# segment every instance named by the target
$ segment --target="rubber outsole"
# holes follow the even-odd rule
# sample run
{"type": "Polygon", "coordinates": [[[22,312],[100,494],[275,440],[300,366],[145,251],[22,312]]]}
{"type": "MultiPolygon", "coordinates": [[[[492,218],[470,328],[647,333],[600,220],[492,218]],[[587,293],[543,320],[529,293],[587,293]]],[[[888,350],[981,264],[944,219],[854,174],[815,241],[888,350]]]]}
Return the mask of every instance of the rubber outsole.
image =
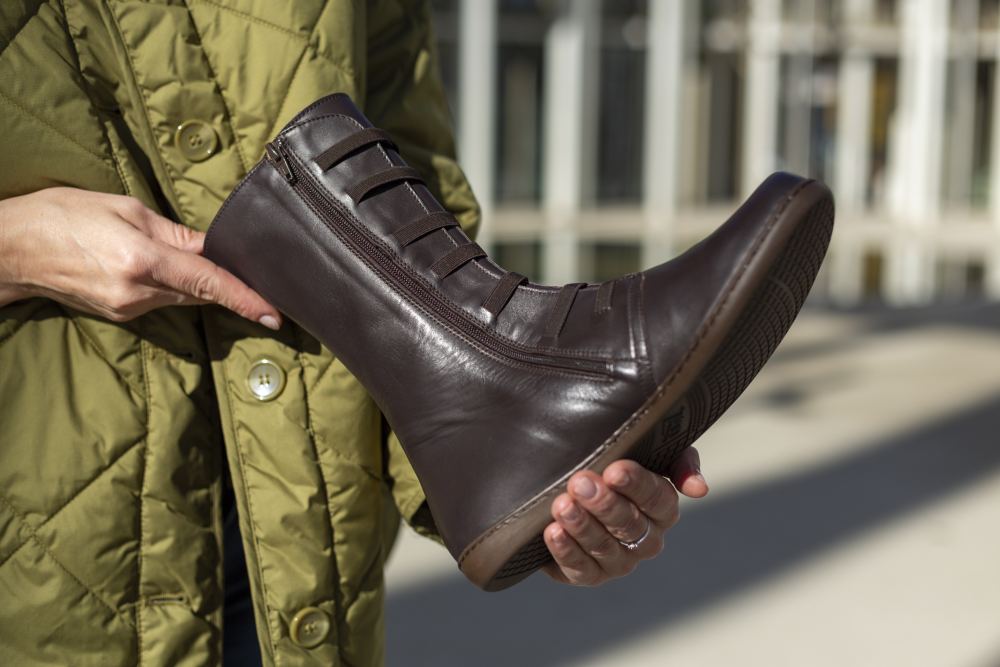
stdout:
{"type": "Polygon", "coordinates": [[[728,297],[705,327],[694,350],[657,391],[622,427],[574,469],[486,532],[464,551],[458,562],[464,574],[486,591],[498,591],[516,584],[552,559],[541,532],[550,521],[549,508],[552,500],[565,491],[568,480],[578,470],[589,469],[599,473],[614,460],[627,457],[664,476],[681,452],[698,439],[738,398],[769,359],[801,310],[821,265],[833,231],[833,201],[826,187],[811,181],[793,193],[742,273],[730,285],[728,297]]]}

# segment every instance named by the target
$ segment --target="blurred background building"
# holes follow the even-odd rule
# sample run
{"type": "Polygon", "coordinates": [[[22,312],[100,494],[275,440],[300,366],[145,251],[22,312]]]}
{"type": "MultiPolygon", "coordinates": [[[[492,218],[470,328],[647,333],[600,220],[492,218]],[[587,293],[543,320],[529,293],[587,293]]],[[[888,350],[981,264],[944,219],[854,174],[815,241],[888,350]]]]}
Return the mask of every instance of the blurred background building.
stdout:
{"type": "Polygon", "coordinates": [[[771,171],[783,169],[822,178],[835,190],[839,220],[830,257],[813,297],[845,305],[876,299],[899,305],[1000,294],[1000,132],[997,109],[1000,0],[434,0],[441,65],[457,123],[460,159],[487,211],[481,240],[503,265],[542,281],[602,280],[664,260],[711,231],[771,171]]]}
{"type": "Polygon", "coordinates": [[[605,279],[667,259],[714,229],[767,173],[782,168],[823,178],[836,192],[838,215],[831,251],[808,307],[750,388],[697,443],[712,491],[706,499],[682,502],[683,518],[669,534],[664,554],[622,579],[591,590],[558,585],[540,573],[502,594],[483,594],[462,578],[445,549],[404,530],[387,566],[387,665],[396,666],[656,667],[691,664],[724,667],[1000,667],[1000,181],[999,0],[434,0],[443,72],[457,121],[460,159],[487,211],[481,240],[507,268],[550,283],[605,279]]]}

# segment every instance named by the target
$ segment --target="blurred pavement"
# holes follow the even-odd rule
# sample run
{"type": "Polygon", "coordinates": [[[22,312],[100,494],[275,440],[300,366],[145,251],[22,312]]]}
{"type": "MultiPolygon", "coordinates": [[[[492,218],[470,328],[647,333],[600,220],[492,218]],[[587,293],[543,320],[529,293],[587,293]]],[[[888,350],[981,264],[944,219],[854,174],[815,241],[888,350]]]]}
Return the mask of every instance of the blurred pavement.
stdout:
{"type": "Polygon", "coordinates": [[[970,304],[909,311],[804,312],[778,352],[735,406],[697,443],[712,491],[705,500],[684,502],[682,522],[670,533],[664,553],[629,577],[592,590],[559,586],[540,572],[507,592],[486,594],[466,582],[442,547],[404,530],[387,569],[387,666],[586,666],[741,665],[995,667],[1000,664],[1000,305],[970,304]]]}

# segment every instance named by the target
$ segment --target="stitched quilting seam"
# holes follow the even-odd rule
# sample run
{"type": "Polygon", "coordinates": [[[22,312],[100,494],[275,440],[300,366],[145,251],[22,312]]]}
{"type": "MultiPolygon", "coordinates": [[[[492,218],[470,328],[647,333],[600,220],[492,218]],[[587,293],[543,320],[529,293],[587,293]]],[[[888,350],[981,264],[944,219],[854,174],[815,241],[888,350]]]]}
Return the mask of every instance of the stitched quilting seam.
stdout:
{"type": "Polygon", "coordinates": [[[325,366],[318,374],[312,383],[306,390],[313,393],[333,367],[336,362],[335,358],[330,358],[325,366]]]}
{"type": "Polygon", "coordinates": [[[61,138],[67,143],[77,148],[84,153],[100,163],[104,167],[111,168],[108,163],[109,161],[106,156],[102,156],[92,151],[53,125],[48,121],[36,114],[34,114],[28,109],[17,102],[0,89],[0,99],[19,111],[28,119],[44,126],[61,138]]]}
{"type": "MultiPolygon", "coordinates": [[[[140,600],[143,595],[143,576],[145,571],[146,517],[147,474],[149,465],[150,447],[148,437],[144,449],[140,477],[139,510],[139,551],[137,561],[137,589],[140,600]]],[[[140,357],[142,364],[142,371],[146,402],[145,401],[146,433],[150,433],[151,403],[149,374],[145,341],[140,340],[140,357]]],[[[144,617],[143,607],[138,607],[136,616],[137,664],[141,667],[143,663],[144,617]]]]}
{"type": "Polygon", "coordinates": [[[308,36],[258,17],[218,3],[211,0],[186,0],[193,3],[208,5],[252,23],[277,31],[308,44],[308,36]]]}
{"type": "MultiPolygon", "coordinates": [[[[349,77],[354,78],[355,74],[341,63],[336,61],[329,55],[312,46],[310,39],[311,35],[305,35],[258,17],[220,4],[212,0],[186,0],[190,2],[208,5],[236,16],[248,22],[278,31],[299,41],[306,44],[307,49],[311,50],[313,55],[323,59],[332,67],[340,71],[349,77]]],[[[322,17],[322,13],[327,8],[325,3],[317,17],[322,17]]]]}
{"type": "MultiPolygon", "coordinates": [[[[137,446],[143,442],[145,434],[141,438],[127,446],[119,455],[106,466],[101,469],[93,478],[86,482],[78,489],[65,501],[57,508],[48,515],[42,523],[32,529],[37,530],[43,529],[84,492],[114,467],[131,451],[137,446]]],[[[12,552],[0,560],[0,570],[10,560],[25,543],[22,543],[15,547],[12,552]]]]}
{"type": "MultiPolygon", "coordinates": [[[[340,578],[339,565],[334,547],[336,540],[334,524],[331,509],[331,499],[329,493],[329,486],[320,457],[319,449],[313,436],[313,413],[309,394],[306,390],[304,394],[304,400],[306,411],[307,426],[306,431],[316,464],[316,468],[321,480],[327,522],[330,528],[330,562],[333,572],[332,589],[335,607],[334,614],[338,630],[337,636],[338,652],[341,648],[341,640],[345,633],[345,628],[341,626],[345,617],[340,612],[343,608],[342,591],[338,583],[340,578]]],[[[297,360],[301,368],[306,368],[301,350],[297,354],[297,360]]],[[[305,383],[303,378],[303,388],[305,391],[305,383]]],[[[300,340],[300,348],[302,347],[301,335],[300,340]]]]}
{"type": "MultiPolygon", "coordinates": [[[[305,59],[306,52],[312,49],[315,53],[319,53],[317,49],[311,47],[315,34],[316,29],[320,24],[327,9],[330,1],[326,0],[317,15],[316,21],[311,30],[302,51],[294,67],[292,76],[286,88],[281,101],[277,109],[276,116],[271,126],[267,136],[269,137],[273,136],[277,128],[277,124],[282,116],[283,109],[288,96],[298,76],[301,66],[305,59]]],[[[333,61],[328,58],[324,58],[332,63],[333,61]]],[[[344,70],[338,66],[338,69],[344,70]]]]}
{"type": "Polygon", "coordinates": [[[56,565],[61,570],[112,613],[114,617],[118,618],[128,625],[133,626],[132,622],[94,590],[73,573],[61,560],[57,558],[38,536],[36,531],[25,518],[9,501],[6,497],[0,494],[0,501],[15,517],[21,526],[29,532],[30,538],[56,565]]]}
{"type": "MultiPolygon", "coordinates": [[[[125,171],[112,143],[107,129],[107,125],[101,117],[99,121],[102,137],[106,145],[109,156],[121,183],[123,193],[130,196],[133,194],[126,177],[125,171]]],[[[74,34],[77,32],[70,19],[70,15],[65,6],[65,0],[59,0],[66,23],[68,38],[73,50],[74,62],[83,87],[89,85],[83,73],[81,65],[80,52],[74,34]]],[[[96,105],[91,99],[91,103],[96,109],[96,105]]],[[[88,92],[88,100],[91,97],[88,92]]]]}
{"type": "Polygon", "coordinates": [[[201,33],[188,4],[188,0],[184,0],[186,10],[192,29],[197,37],[200,49],[210,76],[218,89],[221,102],[225,113],[226,123],[233,135],[233,140],[243,168],[243,176],[251,169],[251,163],[244,153],[241,141],[234,122],[234,116],[226,95],[225,91],[205,48],[201,33]]]}
{"type": "Polygon", "coordinates": [[[44,0],[40,0],[33,10],[25,16],[21,25],[17,29],[7,42],[7,46],[0,52],[0,60],[3,57],[10,45],[14,43],[28,24],[37,16],[41,9],[46,3],[44,0]]]}
{"type": "MultiPolygon", "coordinates": [[[[67,319],[92,349],[94,352],[119,378],[123,382],[138,396],[142,394],[142,390],[130,380],[107,358],[101,349],[93,339],[76,320],[74,316],[67,311],[67,319]]],[[[140,349],[142,344],[140,340],[140,349]]],[[[61,306],[64,311],[65,307],[61,306]]]]}
{"type": "Polygon", "coordinates": [[[272,137],[281,118],[283,109],[291,90],[296,82],[302,63],[304,62],[306,53],[309,49],[308,42],[302,49],[292,71],[292,75],[283,93],[276,112],[275,117],[268,132],[267,137],[272,137]]]}
{"type": "Polygon", "coordinates": [[[174,185],[175,179],[180,181],[181,177],[167,160],[164,160],[152,126],[145,89],[141,86],[135,72],[136,68],[132,54],[125,40],[123,32],[117,16],[111,7],[108,0],[104,0],[104,4],[111,19],[114,24],[120,47],[126,55],[127,63],[126,71],[132,85],[137,92],[145,125],[142,129],[147,131],[148,138],[153,149],[153,155],[149,158],[158,160],[160,167],[171,176],[165,182],[161,182],[157,179],[158,184],[170,193],[170,202],[176,212],[184,219],[194,219],[195,216],[185,212],[174,185]]]}
{"type": "Polygon", "coordinates": [[[229,394],[225,401],[228,415],[232,430],[233,440],[240,466],[239,475],[240,481],[247,506],[247,517],[251,532],[251,536],[257,555],[255,559],[257,574],[260,582],[268,627],[266,634],[269,650],[277,665],[278,660],[274,638],[275,631],[269,611],[269,594],[260,556],[263,552],[258,534],[253,503],[245,473],[247,467],[245,454],[238,430],[232,406],[232,397],[237,394],[237,389],[229,379],[224,361],[220,366],[224,384],[229,394]]]}

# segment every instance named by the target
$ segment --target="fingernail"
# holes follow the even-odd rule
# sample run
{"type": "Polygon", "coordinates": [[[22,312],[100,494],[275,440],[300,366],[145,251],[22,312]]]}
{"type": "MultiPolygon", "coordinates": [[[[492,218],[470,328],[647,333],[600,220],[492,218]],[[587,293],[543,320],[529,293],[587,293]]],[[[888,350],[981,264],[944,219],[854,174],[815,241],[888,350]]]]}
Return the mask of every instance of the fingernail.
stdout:
{"type": "Polygon", "coordinates": [[[270,329],[277,331],[280,327],[277,318],[271,315],[264,315],[259,319],[259,323],[270,329]]]}
{"type": "Polygon", "coordinates": [[[567,507],[563,509],[560,515],[563,519],[568,521],[575,522],[580,517],[580,513],[575,504],[576,503],[570,503],[567,507]]]}
{"type": "Polygon", "coordinates": [[[617,467],[610,475],[610,482],[615,486],[620,487],[624,487],[628,485],[630,478],[627,471],[617,467]]]}
{"type": "Polygon", "coordinates": [[[593,481],[588,477],[581,477],[573,481],[573,492],[578,496],[587,499],[593,498],[596,494],[597,488],[593,481]]]}

